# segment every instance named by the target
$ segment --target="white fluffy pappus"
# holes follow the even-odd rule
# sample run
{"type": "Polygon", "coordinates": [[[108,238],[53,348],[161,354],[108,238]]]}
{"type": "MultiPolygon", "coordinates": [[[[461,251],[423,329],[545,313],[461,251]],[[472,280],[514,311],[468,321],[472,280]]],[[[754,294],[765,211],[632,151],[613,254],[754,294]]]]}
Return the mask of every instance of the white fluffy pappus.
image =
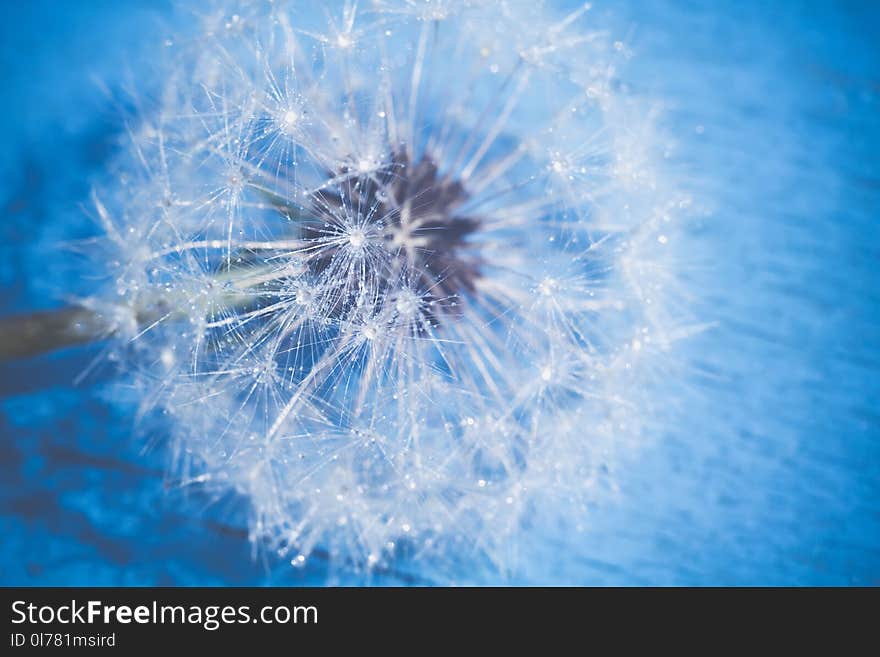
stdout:
{"type": "Polygon", "coordinates": [[[301,567],[316,549],[348,569],[385,567],[403,554],[419,559],[472,554],[504,573],[515,570],[514,549],[535,517],[558,518],[573,535],[588,523],[587,506],[613,493],[616,462],[655,429],[649,388],[675,372],[672,344],[691,330],[676,273],[675,234],[688,198],[666,179],[651,106],[632,97],[615,68],[628,54],[624,46],[592,27],[588,4],[565,14],[535,2],[379,2],[313,10],[300,3],[221,3],[202,16],[195,32],[166,42],[172,57],[158,101],[143,104],[114,170],[115,180],[95,193],[96,212],[106,230],[112,285],[87,303],[113,321],[121,358],[142,394],[144,410],[159,409],[170,417],[176,472],[183,480],[242,495],[249,508],[253,543],[301,567]]]}

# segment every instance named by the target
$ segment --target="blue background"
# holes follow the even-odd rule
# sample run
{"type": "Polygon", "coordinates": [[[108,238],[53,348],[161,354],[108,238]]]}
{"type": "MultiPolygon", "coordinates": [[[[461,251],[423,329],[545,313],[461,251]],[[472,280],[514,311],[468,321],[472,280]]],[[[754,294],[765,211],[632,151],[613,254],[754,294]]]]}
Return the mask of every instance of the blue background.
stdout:
{"type": "MultiPolygon", "coordinates": [[[[681,426],[647,446],[620,475],[621,499],[595,508],[579,554],[563,559],[543,558],[524,568],[514,583],[645,584],[880,584],[880,157],[880,6],[856,2],[686,2],[682,0],[599,4],[594,10],[637,54],[623,75],[636,92],[664,101],[667,128],[679,141],[675,159],[713,210],[700,227],[699,313],[718,327],[686,342],[686,355],[697,363],[681,426]]],[[[130,436],[134,404],[111,398],[99,377],[80,387],[69,383],[98,353],[92,347],[0,366],[0,585],[428,583],[436,580],[415,564],[367,575],[330,571],[318,554],[304,569],[252,559],[237,501],[214,503],[166,487],[161,446],[148,452],[130,436]]],[[[43,1],[4,4],[0,32],[0,107],[0,313],[5,314],[59,305],[67,295],[88,289],[88,270],[58,243],[94,232],[84,214],[90,181],[111,155],[120,115],[111,91],[137,79],[140,54],[165,38],[157,17],[170,13],[164,3],[43,1]]],[[[461,563],[457,569],[463,581],[484,581],[461,563]]]]}

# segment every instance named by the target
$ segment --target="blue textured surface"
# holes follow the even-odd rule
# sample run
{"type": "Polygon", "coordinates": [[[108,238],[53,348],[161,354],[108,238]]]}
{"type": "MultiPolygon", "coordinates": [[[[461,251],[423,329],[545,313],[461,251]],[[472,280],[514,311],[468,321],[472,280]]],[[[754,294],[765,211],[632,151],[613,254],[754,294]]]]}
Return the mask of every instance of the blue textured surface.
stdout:
{"type": "MultiPolygon", "coordinates": [[[[880,157],[880,47],[872,38],[880,29],[880,9],[857,3],[751,3],[630,2],[595,9],[631,41],[637,54],[625,76],[637,91],[665,101],[668,126],[679,142],[676,154],[714,211],[703,223],[697,280],[703,287],[701,314],[719,326],[691,340],[687,347],[696,364],[685,420],[676,431],[655,441],[620,475],[621,499],[596,509],[578,559],[536,559],[522,580],[606,584],[880,584],[880,228],[880,157]]],[[[424,581],[412,575],[377,573],[368,580],[329,575],[319,558],[302,570],[252,561],[234,500],[215,505],[165,489],[161,444],[147,452],[130,435],[134,406],[107,399],[99,380],[77,388],[69,383],[98,352],[80,348],[0,368],[0,584],[110,584],[403,583],[424,581]]],[[[118,125],[114,108],[93,79],[117,86],[137,67],[139,48],[163,37],[151,27],[146,3],[31,3],[5,6],[0,38],[2,68],[3,146],[0,152],[0,308],[5,313],[52,306],[88,283],[79,261],[57,243],[92,231],[83,214],[91,176],[102,168],[118,125]]]]}

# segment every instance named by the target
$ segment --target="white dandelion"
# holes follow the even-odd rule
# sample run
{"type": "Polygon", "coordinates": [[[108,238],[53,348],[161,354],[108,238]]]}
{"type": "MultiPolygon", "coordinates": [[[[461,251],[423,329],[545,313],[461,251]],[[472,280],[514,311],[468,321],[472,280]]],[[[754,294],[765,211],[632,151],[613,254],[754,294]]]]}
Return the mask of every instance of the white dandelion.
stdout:
{"type": "Polygon", "coordinates": [[[296,3],[222,3],[202,18],[197,33],[174,38],[164,88],[131,126],[130,147],[117,159],[113,180],[95,193],[96,211],[106,229],[112,285],[85,304],[98,315],[143,394],[145,411],[156,407],[168,415],[176,466],[183,479],[239,494],[249,505],[253,543],[301,566],[318,549],[349,569],[388,565],[404,548],[420,559],[468,549],[498,568],[510,568],[511,548],[537,513],[567,521],[572,533],[589,523],[584,508],[613,489],[615,461],[637,443],[654,416],[646,389],[671,372],[670,346],[685,332],[673,252],[676,221],[687,201],[659,171],[653,110],[630,95],[616,71],[628,52],[592,25],[588,4],[567,15],[535,2],[382,1],[315,11],[296,3]]]}

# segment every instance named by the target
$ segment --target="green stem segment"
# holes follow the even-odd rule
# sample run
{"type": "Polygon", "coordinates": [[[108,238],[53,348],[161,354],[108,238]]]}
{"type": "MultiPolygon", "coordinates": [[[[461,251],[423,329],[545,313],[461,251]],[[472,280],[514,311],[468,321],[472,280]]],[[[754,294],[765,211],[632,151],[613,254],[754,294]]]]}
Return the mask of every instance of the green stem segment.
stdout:
{"type": "Polygon", "coordinates": [[[107,320],[92,310],[80,307],[67,307],[60,309],[17,315],[0,319],[0,360],[5,360],[31,357],[66,347],[93,342],[108,337],[113,331],[107,320]]]}
{"type": "MultiPolygon", "coordinates": [[[[29,313],[0,318],[0,361],[31,357],[68,347],[100,341],[113,336],[117,329],[108,319],[96,311],[76,306],[29,313]]],[[[245,306],[253,302],[253,297],[246,291],[284,275],[283,269],[252,265],[227,271],[217,276],[216,281],[219,285],[231,280],[234,290],[226,295],[226,302],[235,307],[245,306]]],[[[243,248],[249,251],[294,251],[306,245],[300,240],[286,240],[234,243],[235,248],[243,248]]],[[[299,207],[268,189],[252,185],[289,218],[303,217],[299,207]]],[[[229,248],[229,243],[220,239],[181,245],[172,250],[194,248],[229,248]]],[[[154,312],[138,311],[137,321],[140,326],[146,326],[158,319],[161,315],[154,312]]]]}
{"type": "MultiPolygon", "coordinates": [[[[29,313],[0,318],[0,361],[27,358],[68,347],[101,341],[111,337],[117,332],[117,324],[110,318],[97,311],[79,306],[71,306],[58,309],[29,313]]],[[[231,281],[232,286],[222,294],[222,304],[229,308],[242,309],[253,305],[260,297],[253,290],[285,275],[283,270],[261,266],[249,266],[221,273],[215,279],[215,284],[219,286],[231,281]]],[[[137,310],[136,320],[139,327],[146,327],[164,317],[179,319],[185,317],[185,312],[181,310],[169,314],[169,300],[163,297],[154,303],[142,302],[137,310]]],[[[180,308],[186,308],[189,304],[181,303],[180,308]]]]}

